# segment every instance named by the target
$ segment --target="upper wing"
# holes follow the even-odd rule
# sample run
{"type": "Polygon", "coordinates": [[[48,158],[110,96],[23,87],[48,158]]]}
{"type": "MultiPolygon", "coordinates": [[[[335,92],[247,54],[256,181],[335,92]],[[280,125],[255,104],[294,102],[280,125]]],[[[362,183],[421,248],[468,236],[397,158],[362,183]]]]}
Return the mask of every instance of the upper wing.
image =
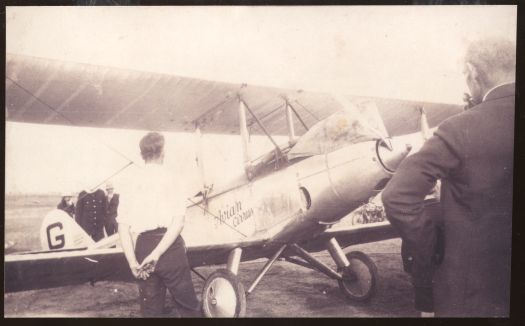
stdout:
{"type": "MultiPolygon", "coordinates": [[[[19,55],[6,54],[6,115],[8,121],[97,127],[126,128],[165,131],[193,131],[196,125],[206,132],[238,134],[238,94],[242,98],[254,115],[247,114],[250,133],[261,134],[256,118],[264,123],[265,129],[272,135],[287,135],[284,95],[308,128],[343,107],[331,94],[219,82],[162,74],[127,70],[37,58],[19,55]]],[[[375,101],[390,136],[414,132],[419,129],[418,107],[425,107],[430,125],[435,126],[445,118],[461,111],[461,106],[356,96],[345,96],[351,101],[375,101]]],[[[301,135],[306,130],[298,118],[294,119],[296,134],[301,135]]]]}

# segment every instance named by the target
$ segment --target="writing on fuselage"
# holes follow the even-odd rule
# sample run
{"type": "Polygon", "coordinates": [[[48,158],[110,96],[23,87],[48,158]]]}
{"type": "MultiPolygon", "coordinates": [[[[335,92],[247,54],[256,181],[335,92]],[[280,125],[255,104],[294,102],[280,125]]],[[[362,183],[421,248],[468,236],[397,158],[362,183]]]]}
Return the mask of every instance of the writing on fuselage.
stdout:
{"type": "Polygon", "coordinates": [[[217,220],[218,224],[222,224],[226,223],[234,227],[236,227],[253,216],[254,211],[253,208],[243,209],[242,201],[237,201],[232,205],[227,205],[223,208],[219,210],[218,216],[217,220]]]}

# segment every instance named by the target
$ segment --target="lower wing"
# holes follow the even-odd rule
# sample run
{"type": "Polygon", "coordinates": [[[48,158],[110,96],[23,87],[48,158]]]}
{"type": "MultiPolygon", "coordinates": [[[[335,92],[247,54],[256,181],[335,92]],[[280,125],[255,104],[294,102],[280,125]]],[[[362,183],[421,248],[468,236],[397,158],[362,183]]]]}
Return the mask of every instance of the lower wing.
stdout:
{"type": "MultiPolygon", "coordinates": [[[[93,284],[98,281],[134,281],[126,259],[121,248],[117,246],[116,248],[81,248],[9,254],[5,256],[4,267],[4,289],[6,293],[22,291],[57,287],[87,283],[93,284]]],[[[263,251],[258,250],[263,246],[263,241],[250,241],[252,242],[232,243],[220,245],[187,247],[187,253],[190,264],[193,267],[226,263],[229,252],[236,247],[244,248],[246,254],[243,255],[243,260],[249,260],[261,257],[260,255],[263,251]]]]}

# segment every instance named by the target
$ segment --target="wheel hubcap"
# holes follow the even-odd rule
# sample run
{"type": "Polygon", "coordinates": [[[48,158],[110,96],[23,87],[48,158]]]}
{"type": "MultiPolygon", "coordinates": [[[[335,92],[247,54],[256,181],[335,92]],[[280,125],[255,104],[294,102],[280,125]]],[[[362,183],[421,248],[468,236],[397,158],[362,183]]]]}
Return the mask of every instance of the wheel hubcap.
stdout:
{"type": "Polygon", "coordinates": [[[342,277],[345,282],[354,282],[358,280],[357,275],[351,270],[347,268],[347,269],[344,270],[342,274],[342,277]]]}
{"type": "Polygon", "coordinates": [[[365,264],[358,260],[351,260],[351,267],[346,269],[343,273],[343,278],[345,287],[352,293],[357,296],[362,296],[366,295],[370,288],[372,280],[367,268],[365,264]]]}
{"type": "Polygon", "coordinates": [[[208,307],[210,312],[213,317],[231,317],[235,316],[237,305],[237,299],[234,287],[232,285],[228,280],[221,278],[216,278],[210,283],[208,291],[208,307]]]}

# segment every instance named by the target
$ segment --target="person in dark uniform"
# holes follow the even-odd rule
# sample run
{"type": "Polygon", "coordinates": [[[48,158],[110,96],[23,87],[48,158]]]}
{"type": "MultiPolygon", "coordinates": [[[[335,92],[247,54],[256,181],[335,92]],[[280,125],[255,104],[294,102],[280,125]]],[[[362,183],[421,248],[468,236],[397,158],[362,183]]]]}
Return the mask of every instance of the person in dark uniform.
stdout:
{"type": "Polygon", "coordinates": [[[118,226],[116,221],[117,213],[119,202],[119,194],[115,193],[114,192],[113,182],[107,182],[106,185],[106,216],[105,214],[106,219],[104,225],[106,233],[109,236],[117,232],[118,226]]]}
{"type": "MultiPolygon", "coordinates": [[[[169,290],[177,305],[177,309],[180,315],[194,317],[201,316],[201,305],[195,293],[184,241],[180,234],[184,225],[186,206],[184,193],[172,172],[163,167],[164,155],[164,138],[160,133],[153,132],[147,134],[140,142],[141,155],[145,162],[145,167],[127,171],[127,183],[119,186],[120,192],[120,205],[117,218],[119,235],[125,255],[134,276],[138,279],[141,312],[144,317],[158,317],[163,315],[166,290],[169,290]],[[138,235],[134,246],[133,237],[134,233],[138,235]]],[[[126,179],[126,174],[120,177],[126,179]]]]}
{"type": "Polygon", "coordinates": [[[96,191],[90,192],[83,190],[78,197],[75,218],[76,221],[94,241],[98,241],[104,237],[104,230],[103,232],[106,210],[106,197],[104,191],[101,189],[97,189],[96,191]]]}
{"type": "Polygon", "coordinates": [[[466,80],[476,106],[444,121],[433,135],[418,152],[404,160],[384,190],[382,197],[387,217],[413,251],[412,276],[415,287],[433,285],[434,312],[437,317],[509,317],[512,212],[515,85],[515,43],[501,39],[488,38],[471,44],[467,49],[465,63],[466,80]],[[437,233],[433,223],[422,214],[424,198],[435,185],[436,180],[441,180],[441,204],[443,224],[443,255],[441,264],[437,267],[432,261],[436,248],[437,233]]]}
{"type": "Polygon", "coordinates": [[[72,198],[74,196],[70,193],[68,192],[62,194],[62,198],[59,204],[57,205],[57,209],[59,209],[65,211],[70,217],[74,218],[76,208],[72,198]]]}

